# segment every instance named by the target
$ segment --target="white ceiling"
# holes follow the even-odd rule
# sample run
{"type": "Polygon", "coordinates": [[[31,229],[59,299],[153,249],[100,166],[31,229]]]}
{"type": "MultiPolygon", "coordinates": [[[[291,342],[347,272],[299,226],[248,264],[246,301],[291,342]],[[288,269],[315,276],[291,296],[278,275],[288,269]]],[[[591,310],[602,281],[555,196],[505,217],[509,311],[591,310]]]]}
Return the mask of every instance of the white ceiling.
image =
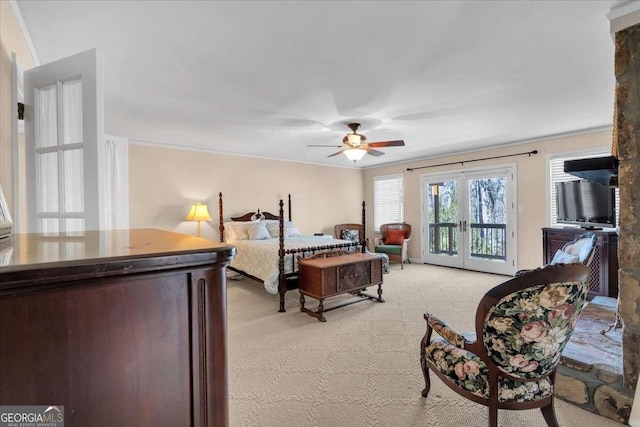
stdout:
{"type": "Polygon", "coordinates": [[[337,149],[305,147],[309,144],[340,144],[350,121],[363,122],[361,130],[370,141],[403,139],[407,146],[380,149],[387,154],[380,157],[366,156],[356,166],[366,167],[505,144],[611,125],[614,88],[613,49],[606,12],[622,1],[474,1],[390,2],[337,1],[325,2],[101,1],[17,1],[41,64],[96,47],[104,52],[106,132],[136,140],[198,148],[227,153],[349,167],[346,156],[326,157],[337,149]]]}

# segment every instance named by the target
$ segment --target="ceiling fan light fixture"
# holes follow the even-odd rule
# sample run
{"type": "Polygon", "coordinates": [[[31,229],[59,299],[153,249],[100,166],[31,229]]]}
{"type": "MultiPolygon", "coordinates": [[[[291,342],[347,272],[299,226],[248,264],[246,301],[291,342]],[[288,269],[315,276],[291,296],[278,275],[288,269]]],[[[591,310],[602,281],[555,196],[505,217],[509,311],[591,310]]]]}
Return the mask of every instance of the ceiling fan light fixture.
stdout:
{"type": "Polygon", "coordinates": [[[350,134],[346,135],[347,142],[349,145],[356,146],[361,145],[362,141],[361,135],[354,133],[355,134],[350,134]]]}
{"type": "Polygon", "coordinates": [[[367,150],[363,148],[351,148],[349,149],[343,151],[343,152],[347,158],[355,163],[361,159],[367,152],[367,150]]]}

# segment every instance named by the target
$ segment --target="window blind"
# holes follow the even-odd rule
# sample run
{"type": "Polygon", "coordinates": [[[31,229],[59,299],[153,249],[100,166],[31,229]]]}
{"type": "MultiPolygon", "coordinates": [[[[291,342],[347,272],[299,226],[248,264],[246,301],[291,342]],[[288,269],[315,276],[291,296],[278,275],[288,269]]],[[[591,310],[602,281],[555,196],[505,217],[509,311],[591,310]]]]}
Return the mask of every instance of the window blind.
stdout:
{"type": "Polygon", "coordinates": [[[403,222],[403,176],[400,174],[374,177],[374,230],[379,231],[380,226],[386,223],[403,222]]]}
{"type": "MultiPolygon", "coordinates": [[[[560,182],[573,181],[581,179],[573,175],[568,174],[564,172],[564,161],[578,159],[611,156],[610,151],[604,151],[594,153],[593,151],[582,153],[560,154],[550,158],[549,171],[550,174],[549,179],[550,187],[549,191],[550,197],[550,226],[567,226],[567,224],[557,224],[557,199],[555,183],[560,182]]],[[[615,188],[615,195],[616,224],[619,224],[619,189],[615,188]]]]}

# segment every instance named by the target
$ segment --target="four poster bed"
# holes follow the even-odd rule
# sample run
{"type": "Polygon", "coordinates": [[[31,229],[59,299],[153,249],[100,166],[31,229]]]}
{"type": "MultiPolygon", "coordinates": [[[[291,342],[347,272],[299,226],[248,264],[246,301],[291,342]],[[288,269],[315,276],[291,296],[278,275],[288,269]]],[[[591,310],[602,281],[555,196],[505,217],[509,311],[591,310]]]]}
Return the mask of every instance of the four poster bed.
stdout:
{"type": "MultiPolygon", "coordinates": [[[[288,221],[284,217],[284,202],[280,198],[279,207],[279,215],[274,215],[268,212],[249,212],[237,217],[230,217],[231,221],[224,222],[223,205],[223,195],[219,192],[219,240],[237,247],[237,255],[228,268],[233,271],[264,284],[268,293],[279,294],[279,312],[285,312],[284,296],[287,291],[298,288],[298,259],[308,257],[323,251],[331,251],[348,253],[358,251],[365,252],[366,231],[354,241],[329,238],[325,236],[303,236],[292,223],[291,206],[291,195],[288,196],[288,221]]],[[[366,230],[366,204],[362,201],[362,229],[366,230]]]]}

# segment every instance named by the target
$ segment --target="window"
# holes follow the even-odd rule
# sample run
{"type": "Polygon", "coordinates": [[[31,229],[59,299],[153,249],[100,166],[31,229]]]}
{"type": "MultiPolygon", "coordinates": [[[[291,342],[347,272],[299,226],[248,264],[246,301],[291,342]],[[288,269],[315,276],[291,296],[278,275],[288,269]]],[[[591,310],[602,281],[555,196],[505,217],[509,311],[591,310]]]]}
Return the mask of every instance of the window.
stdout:
{"type": "MultiPolygon", "coordinates": [[[[549,198],[549,223],[551,227],[560,226],[567,226],[567,224],[557,224],[557,203],[555,185],[558,182],[573,181],[581,179],[573,175],[568,174],[564,172],[564,161],[585,158],[611,156],[609,149],[603,149],[601,150],[588,150],[564,153],[560,153],[555,155],[550,156],[549,161],[548,178],[549,186],[548,190],[549,198]]],[[[619,191],[616,187],[616,198],[615,202],[616,216],[616,224],[618,224],[619,212],[619,191]]]]}
{"type": "Polygon", "coordinates": [[[403,174],[397,174],[395,175],[390,175],[374,177],[374,230],[379,231],[380,226],[386,223],[403,222],[403,174]]]}

